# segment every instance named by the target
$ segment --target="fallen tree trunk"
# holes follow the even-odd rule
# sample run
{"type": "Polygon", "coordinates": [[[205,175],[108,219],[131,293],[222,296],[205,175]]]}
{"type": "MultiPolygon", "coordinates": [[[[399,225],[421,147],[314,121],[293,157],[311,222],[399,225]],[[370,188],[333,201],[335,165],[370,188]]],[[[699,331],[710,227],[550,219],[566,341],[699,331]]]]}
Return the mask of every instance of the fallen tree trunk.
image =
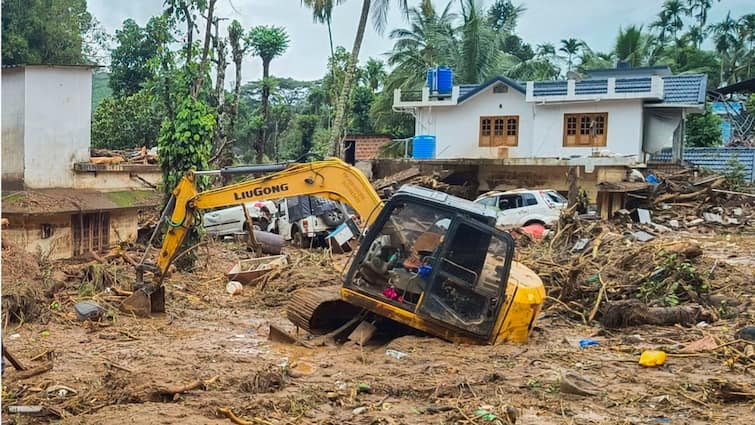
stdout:
{"type": "Polygon", "coordinates": [[[701,321],[713,322],[717,319],[713,313],[696,304],[671,307],[650,307],[635,298],[611,303],[605,308],[600,321],[606,328],[620,328],[647,324],[661,326],[680,324],[684,326],[693,325],[701,321]]]}

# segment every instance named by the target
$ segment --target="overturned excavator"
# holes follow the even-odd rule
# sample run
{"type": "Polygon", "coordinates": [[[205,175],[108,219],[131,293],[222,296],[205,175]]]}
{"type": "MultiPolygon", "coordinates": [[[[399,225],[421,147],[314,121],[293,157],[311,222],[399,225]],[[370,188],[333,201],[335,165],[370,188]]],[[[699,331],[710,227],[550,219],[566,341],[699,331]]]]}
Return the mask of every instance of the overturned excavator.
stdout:
{"type": "Polygon", "coordinates": [[[134,294],[121,304],[122,310],[142,315],[164,311],[165,301],[163,281],[170,265],[195,220],[197,210],[236,205],[256,200],[273,199],[297,195],[316,195],[346,203],[355,210],[365,228],[359,236],[359,246],[343,271],[340,284],[323,288],[303,288],[294,293],[287,307],[287,317],[297,326],[314,334],[323,334],[360,319],[372,322],[383,320],[392,321],[453,342],[484,344],[527,341],[545,299],[545,291],[541,280],[532,270],[513,260],[514,242],[510,235],[494,227],[496,214],[486,207],[440,192],[413,186],[404,186],[384,202],[359,170],[336,158],[311,162],[232,167],[214,171],[188,171],[175,189],[161,219],[168,225],[156,263],[141,262],[138,266],[134,294]],[[267,173],[262,177],[199,193],[195,183],[198,176],[211,173],[230,175],[267,173]],[[152,275],[151,281],[144,282],[145,272],[152,275]]]}

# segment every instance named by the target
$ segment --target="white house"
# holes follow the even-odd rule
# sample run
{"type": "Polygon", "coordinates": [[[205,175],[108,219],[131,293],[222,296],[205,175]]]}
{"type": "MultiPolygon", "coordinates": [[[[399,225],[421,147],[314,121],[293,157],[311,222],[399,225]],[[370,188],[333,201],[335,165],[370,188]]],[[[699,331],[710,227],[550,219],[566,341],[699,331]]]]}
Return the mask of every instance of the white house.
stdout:
{"type": "Polygon", "coordinates": [[[415,117],[415,135],[432,135],[436,138],[435,159],[475,158],[569,158],[611,154],[644,163],[647,155],[668,147],[682,145],[684,115],[703,111],[707,81],[706,75],[673,75],[668,67],[620,68],[588,71],[584,77],[557,81],[533,81],[522,83],[500,76],[479,85],[454,86],[451,93],[443,96],[433,93],[426,87],[421,91],[394,91],[394,110],[410,113],[415,117]]]}

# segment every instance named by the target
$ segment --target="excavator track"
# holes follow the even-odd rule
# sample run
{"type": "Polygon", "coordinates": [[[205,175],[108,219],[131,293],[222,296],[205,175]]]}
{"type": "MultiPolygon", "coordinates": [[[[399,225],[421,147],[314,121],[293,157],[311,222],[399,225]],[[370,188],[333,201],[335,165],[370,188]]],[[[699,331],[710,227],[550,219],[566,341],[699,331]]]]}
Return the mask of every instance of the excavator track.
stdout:
{"type": "Polygon", "coordinates": [[[314,335],[322,335],[337,328],[359,314],[360,309],[343,301],[340,295],[340,285],[324,287],[300,289],[294,292],[287,305],[287,318],[296,326],[314,335]]]}

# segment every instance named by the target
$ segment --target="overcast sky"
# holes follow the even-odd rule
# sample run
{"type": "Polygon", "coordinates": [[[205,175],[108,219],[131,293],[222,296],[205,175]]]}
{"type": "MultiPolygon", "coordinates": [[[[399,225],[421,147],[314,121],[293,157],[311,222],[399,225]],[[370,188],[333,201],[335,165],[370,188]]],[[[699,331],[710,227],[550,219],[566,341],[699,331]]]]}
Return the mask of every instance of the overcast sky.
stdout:
{"type": "MultiPolygon", "coordinates": [[[[546,42],[557,44],[563,38],[573,37],[584,40],[593,50],[607,51],[612,49],[619,26],[649,24],[660,9],[663,0],[521,0],[514,4],[524,4],[527,9],[519,21],[517,32],[527,42],[533,45],[546,42]]],[[[219,0],[216,15],[239,20],[245,28],[263,24],[284,26],[291,37],[290,47],[284,56],[272,62],[271,73],[276,76],[307,80],[320,79],[324,73],[329,53],[327,26],[313,23],[310,10],[301,6],[299,0],[219,0]]],[[[132,18],[142,27],[151,16],[161,14],[162,0],[88,0],[89,10],[101,23],[108,32],[112,33],[121,26],[123,19],[132,18]]],[[[342,45],[350,51],[360,14],[361,2],[357,0],[348,0],[335,8],[333,19],[333,35],[335,45],[342,45]]],[[[393,44],[387,35],[380,36],[369,24],[359,57],[362,62],[371,56],[383,59],[393,44]]],[[[755,12],[754,0],[725,0],[715,3],[709,14],[709,22],[720,21],[730,9],[734,17],[755,12]]],[[[243,81],[260,79],[262,62],[257,58],[247,58],[243,67],[243,81]]],[[[390,11],[388,29],[407,26],[403,16],[394,6],[390,11]]],[[[446,5],[446,1],[433,1],[439,8],[446,5]]],[[[410,5],[418,4],[420,0],[409,0],[410,5]]],[[[495,0],[481,0],[487,6],[495,0]]],[[[233,72],[230,66],[227,75],[233,78],[233,72]]]]}

